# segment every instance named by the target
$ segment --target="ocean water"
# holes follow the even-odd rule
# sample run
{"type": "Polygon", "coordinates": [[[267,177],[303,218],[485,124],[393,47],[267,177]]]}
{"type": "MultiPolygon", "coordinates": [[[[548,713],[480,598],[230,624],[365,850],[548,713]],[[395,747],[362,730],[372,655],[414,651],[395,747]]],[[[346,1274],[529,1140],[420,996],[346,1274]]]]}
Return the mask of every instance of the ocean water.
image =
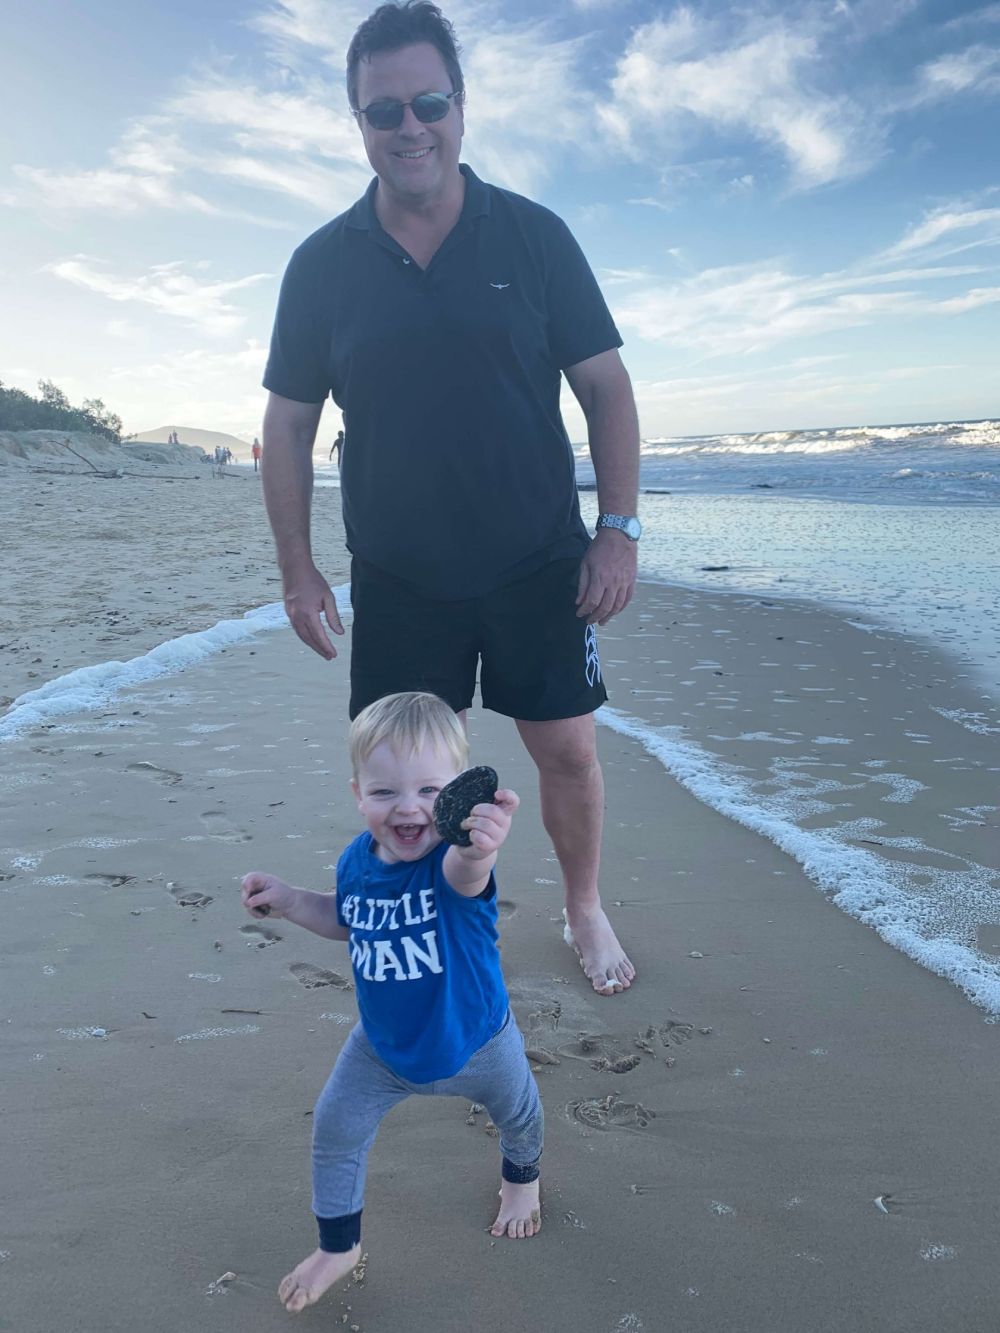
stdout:
{"type": "MultiPolygon", "coordinates": [[[[641,459],[641,575],[685,586],[809,598],[867,617],[889,628],[926,637],[955,656],[956,666],[1000,699],[1000,421],[980,422],[733,435],[644,441],[641,459]]],[[[593,469],[585,446],[575,446],[582,512],[592,526],[597,511],[593,469]]]]}
{"type": "MultiPolygon", "coordinates": [[[[887,504],[1000,504],[1000,421],[985,421],[774,432],[756,434],[645,439],[642,448],[642,486],[678,493],[742,493],[750,489],[827,499],[887,504]]],[[[594,480],[585,445],[577,445],[578,479],[582,486],[594,480]]]]}
{"type": "MultiPolygon", "coordinates": [[[[957,986],[994,1021],[1000,1020],[1000,846],[996,837],[1000,767],[1000,423],[989,421],[645,441],[642,447],[640,577],[675,591],[647,592],[648,606],[677,612],[656,640],[659,663],[654,689],[636,690],[613,676],[625,663],[608,665],[612,705],[597,714],[605,726],[632,738],[702,802],[777,843],[836,906],[873,928],[887,943],[957,986]],[[755,640],[764,609],[784,598],[822,606],[827,613],[798,639],[791,670],[757,693],[732,675],[727,645],[755,640]],[[676,598],[676,589],[709,592],[718,647],[711,661],[703,657],[705,603],[676,598]],[[914,669],[900,667],[894,633],[914,644],[914,669]],[[888,706],[873,704],[874,683],[893,672],[888,706]]],[[[587,448],[575,448],[583,517],[592,526],[598,510],[587,448]]],[[[761,643],[750,670],[761,679],[780,669],[774,644],[761,643]]]]}
{"type": "MultiPolygon", "coordinates": [[[[684,586],[807,598],[829,604],[897,630],[927,637],[955,657],[956,667],[1000,699],[1000,421],[983,421],[655,439],[643,441],[640,478],[644,532],[639,551],[641,576],[684,586]]],[[[583,516],[591,528],[597,514],[593,469],[586,445],[574,445],[583,516]]],[[[316,461],[317,485],[339,486],[336,464],[316,461]]]]}

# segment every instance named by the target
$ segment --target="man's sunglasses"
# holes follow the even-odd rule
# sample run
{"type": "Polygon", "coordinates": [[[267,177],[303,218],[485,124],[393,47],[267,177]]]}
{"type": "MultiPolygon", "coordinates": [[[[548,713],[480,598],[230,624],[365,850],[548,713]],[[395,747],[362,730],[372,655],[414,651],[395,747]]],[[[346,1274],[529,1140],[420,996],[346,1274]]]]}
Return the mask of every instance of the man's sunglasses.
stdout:
{"type": "Polygon", "coordinates": [[[448,114],[451,99],[463,97],[459,90],[448,94],[432,92],[422,94],[407,103],[394,100],[375,101],[363,108],[352,108],[355,115],[364,115],[373,128],[384,131],[397,129],[402,124],[405,108],[409,106],[418,121],[425,124],[440,121],[448,114]]]}

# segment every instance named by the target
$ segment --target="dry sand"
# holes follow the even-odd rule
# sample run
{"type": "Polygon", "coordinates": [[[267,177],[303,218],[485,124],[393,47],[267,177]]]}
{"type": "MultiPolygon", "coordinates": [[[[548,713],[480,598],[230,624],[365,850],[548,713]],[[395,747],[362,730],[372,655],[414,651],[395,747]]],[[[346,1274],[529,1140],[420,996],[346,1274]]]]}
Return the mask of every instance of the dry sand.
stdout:
{"type": "MultiPolygon", "coordinates": [[[[831,904],[775,845],[699,803],[631,739],[600,729],[609,803],[603,890],[641,974],[632,991],[610,1000],[593,995],[560,935],[558,871],[538,817],[532,773],[508,721],[475,711],[469,720],[476,760],[493,763],[524,800],[500,866],[505,966],[515,1010],[535,1054],[547,1118],[543,1233],[531,1242],[492,1241],[486,1232],[496,1191],[497,1144],[461,1102],[409,1102],[388,1117],[372,1156],[364,1239],[366,1272],[298,1319],[303,1329],[354,1326],[369,1333],[538,1328],[559,1333],[993,1333],[998,1324],[996,1115],[1000,1032],[951,985],[923,970],[831,904]]],[[[346,656],[326,665],[282,628],[124,696],[104,710],[28,731],[0,748],[0,901],[4,909],[4,1206],[0,1234],[1,1327],[20,1333],[280,1329],[291,1326],[274,1293],[279,1277],[314,1244],[308,1185],[310,1107],[356,1014],[346,950],[283,924],[252,923],[239,907],[238,878],[256,866],[318,888],[358,824],[345,770],[346,656]]],[[[133,653],[278,595],[256,482],[4,479],[5,530],[19,541],[3,575],[15,692],[80,664],[133,653]]],[[[811,710],[791,659],[759,679],[760,612],[749,600],[647,588],[602,640],[612,703],[642,713],[710,707],[719,679],[695,667],[721,654],[763,731],[784,725],[775,686],[811,710]]],[[[853,736],[942,668],[908,643],[892,641],[894,671],[866,708],[845,691],[835,719],[853,736]]],[[[791,604],[766,609],[771,641],[822,640],[833,617],[791,604]]],[[[320,565],[335,584],[345,571],[332,491],[317,493],[320,565]]],[[[854,672],[849,642],[840,640],[833,676],[854,672]]]]}

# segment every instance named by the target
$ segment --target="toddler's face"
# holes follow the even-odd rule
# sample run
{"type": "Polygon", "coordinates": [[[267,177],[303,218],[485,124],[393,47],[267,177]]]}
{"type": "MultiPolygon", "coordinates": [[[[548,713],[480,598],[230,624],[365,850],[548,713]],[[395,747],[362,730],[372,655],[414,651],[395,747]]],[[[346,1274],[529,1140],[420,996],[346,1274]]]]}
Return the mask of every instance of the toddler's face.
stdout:
{"type": "Polygon", "coordinates": [[[428,854],[441,840],[434,827],[432,809],[437,794],[459,771],[451,753],[429,745],[412,755],[400,756],[385,742],[375,748],[352,783],[359,809],[378,847],[378,857],[388,863],[415,861],[428,854]]]}

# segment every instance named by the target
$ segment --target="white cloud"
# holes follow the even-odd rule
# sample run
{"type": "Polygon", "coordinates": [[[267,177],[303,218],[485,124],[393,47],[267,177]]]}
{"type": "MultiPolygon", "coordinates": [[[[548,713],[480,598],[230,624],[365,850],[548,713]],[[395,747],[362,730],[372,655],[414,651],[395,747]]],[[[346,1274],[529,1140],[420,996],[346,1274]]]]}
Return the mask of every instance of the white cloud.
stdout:
{"type": "Polygon", "coordinates": [[[265,397],[260,383],[267,354],[267,346],[251,338],[235,349],[212,351],[201,348],[168,352],[147,363],[113,365],[106,393],[125,420],[127,430],[138,431],[171,422],[228,431],[248,439],[259,432],[265,397]]]}
{"type": "Polygon", "coordinates": [[[272,0],[262,12],[249,20],[247,25],[265,35],[280,49],[311,48],[339,58],[343,65],[350,39],[356,29],[375,5],[346,3],[342,0],[272,0]]]}
{"type": "Polygon", "coordinates": [[[579,40],[553,40],[544,21],[514,25],[498,24],[488,27],[472,27],[464,42],[463,70],[467,83],[466,142],[467,156],[486,178],[525,194],[534,193],[552,172],[561,145],[585,151],[593,145],[593,96],[586,91],[577,69],[582,47],[579,40]]]}
{"type": "Polygon", "coordinates": [[[921,73],[923,84],[930,95],[949,95],[974,89],[989,92],[1000,91],[1000,50],[983,46],[973,46],[964,51],[945,55],[923,66],[921,73]]]}
{"type": "Polygon", "coordinates": [[[255,89],[233,79],[225,80],[214,74],[201,86],[193,85],[167,105],[171,112],[186,121],[232,129],[236,134],[238,143],[245,148],[265,147],[273,151],[276,147],[289,154],[315,153],[322,157],[354,163],[368,169],[360,134],[346,104],[346,95],[332,89],[326,97],[314,92],[296,93],[255,89]]]}
{"type": "Polygon", "coordinates": [[[683,283],[646,288],[630,297],[611,300],[612,313],[621,328],[634,331],[642,338],[715,355],[757,353],[777,344],[870,325],[891,318],[952,315],[980,306],[1000,301],[1000,288],[981,288],[950,298],[936,298],[912,289],[886,292],[868,292],[864,277],[838,284],[852,289],[838,292],[828,291],[830,285],[775,268],[748,266],[742,270],[706,271],[683,283]]]}
{"type": "Polygon", "coordinates": [[[864,40],[872,35],[890,30],[920,6],[923,0],[836,0],[831,14],[836,21],[845,21],[843,25],[848,33],[857,40],[864,40]]]}
{"type": "Polygon", "coordinates": [[[614,102],[600,111],[606,130],[639,158],[655,153],[661,162],[664,154],[663,136],[678,138],[697,121],[724,134],[744,134],[780,152],[789,161],[796,185],[810,187],[856,175],[870,166],[875,154],[875,136],[859,110],[845,98],[824,92],[818,80],[810,82],[811,73],[823,70],[817,32],[776,19],[749,24],[743,35],[731,37],[684,5],[668,19],[657,19],[635,30],[612,81],[614,102]]]}
{"type": "Polygon", "coordinates": [[[942,24],[942,31],[957,30],[966,30],[970,28],[980,28],[989,24],[1000,24],[1000,3],[992,3],[965,14],[958,15],[942,24]]]}
{"type": "Polygon", "coordinates": [[[296,158],[267,158],[246,153],[220,153],[205,161],[216,174],[256,188],[264,189],[301,200],[327,216],[334,216],[350,206],[364,190],[371,177],[354,166],[331,167],[296,158]]]}
{"type": "Polygon", "coordinates": [[[666,212],[672,212],[676,205],[650,196],[629,198],[625,202],[631,205],[650,207],[666,212]]]}
{"type": "Polygon", "coordinates": [[[965,279],[990,271],[981,266],[930,262],[956,250],[972,248],[969,240],[958,246],[947,239],[954,232],[976,231],[979,245],[1000,243],[1000,209],[961,210],[953,206],[939,209],[910,231],[893,247],[840,271],[808,277],[788,270],[779,260],[703,270],[677,280],[641,278],[609,293],[612,311],[619,326],[646,339],[714,356],[756,353],[780,343],[871,325],[890,319],[953,316],[1000,302],[1000,288],[988,284],[941,295],[934,285],[943,282],[962,285],[965,279]]]}
{"type": "Polygon", "coordinates": [[[885,253],[889,256],[899,256],[923,250],[940,257],[974,248],[1000,244],[1000,208],[980,208],[961,203],[942,206],[928,213],[922,221],[908,231],[898,243],[885,253]]]}
{"type": "Polygon", "coordinates": [[[602,287],[623,283],[650,280],[653,276],[647,269],[629,269],[603,268],[596,274],[602,287]]]}
{"type": "Polygon", "coordinates": [[[244,324],[245,315],[226,300],[230,293],[244,289],[272,276],[268,274],[254,274],[228,282],[200,283],[185,273],[178,262],[154,266],[144,275],[128,278],[111,273],[89,256],[81,255],[46,265],[44,270],[63,280],[118,302],[149,306],[161,313],[180,319],[205,334],[216,336],[231,334],[244,324]]]}
{"type": "Polygon", "coordinates": [[[178,188],[171,177],[165,173],[147,174],[110,167],[87,171],[58,172],[16,164],[12,172],[22,184],[19,188],[0,194],[0,202],[12,205],[33,205],[58,212],[95,210],[114,214],[137,213],[150,207],[173,211],[192,211],[207,215],[221,215],[222,210],[202,197],[188,190],[178,188]]]}

